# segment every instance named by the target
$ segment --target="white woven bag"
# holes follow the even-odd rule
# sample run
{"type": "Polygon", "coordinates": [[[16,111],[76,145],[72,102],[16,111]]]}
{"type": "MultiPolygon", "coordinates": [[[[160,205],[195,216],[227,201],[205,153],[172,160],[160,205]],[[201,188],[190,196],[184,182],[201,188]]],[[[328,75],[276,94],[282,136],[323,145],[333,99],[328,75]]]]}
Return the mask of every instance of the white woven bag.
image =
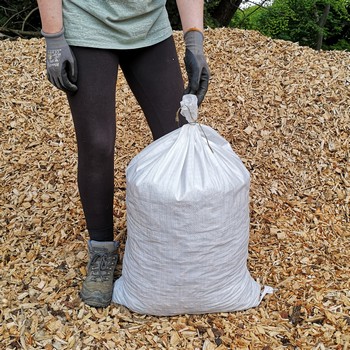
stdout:
{"type": "Polygon", "coordinates": [[[261,293],[261,286],[251,277],[247,267],[249,232],[249,190],[250,178],[248,172],[239,158],[233,151],[229,143],[210,127],[202,126],[195,122],[197,118],[197,98],[193,95],[185,95],[181,104],[181,112],[190,123],[168,134],[149,145],[130,162],[126,172],[127,186],[127,238],[123,263],[122,276],[114,283],[113,302],[121,304],[138,313],[154,315],[196,314],[216,312],[226,312],[246,309],[257,306],[265,294],[273,291],[268,287],[261,293]]]}

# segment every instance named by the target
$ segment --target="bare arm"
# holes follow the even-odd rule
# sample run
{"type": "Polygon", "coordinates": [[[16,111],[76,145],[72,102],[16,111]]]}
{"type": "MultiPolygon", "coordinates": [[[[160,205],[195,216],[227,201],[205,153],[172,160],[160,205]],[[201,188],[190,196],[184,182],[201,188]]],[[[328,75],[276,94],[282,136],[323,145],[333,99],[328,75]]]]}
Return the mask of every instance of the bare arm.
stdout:
{"type": "Polygon", "coordinates": [[[209,70],[203,50],[203,39],[204,41],[203,24],[204,0],[177,0],[177,5],[181,20],[184,37],[185,46],[186,46],[184,62],[188,77],[188,84],[184,92],[186,94],[193,94],[197,96],[199,105],[201,104],[208,89],[210,74],[209,70]]]}
{"type": "Polygon", "coordinates": [[[181,20],[183,32],[185,33],[191,28],[197,28],[201,31],[203,31],[203,0],[177,0],[177,5],[181,20]]]}
{"type": "Polygon", "coordinates": [[[42,29],[44,32],[49,34],[56,33],[62,30],[63,26],[62,13],[62,0],[37,0],[38,5],[42,24],[42,29]]]}
{"type": "Polygon", "coordinates": [[[69,93],[75,93],[78,89],[76,84],[77,80],[77,64],[74,56],[64,36],[62,5],[62,0],[37,0],[42,24],[42,33],[45,39],[46,47],[46,61],[47,75],[50,82],[59,89],[69,93]]]}

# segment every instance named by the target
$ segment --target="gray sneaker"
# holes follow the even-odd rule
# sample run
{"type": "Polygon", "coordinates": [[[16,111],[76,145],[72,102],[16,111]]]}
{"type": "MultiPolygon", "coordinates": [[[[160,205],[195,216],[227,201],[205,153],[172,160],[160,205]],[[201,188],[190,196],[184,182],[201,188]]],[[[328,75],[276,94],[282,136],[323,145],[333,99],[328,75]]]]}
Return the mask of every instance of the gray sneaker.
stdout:
{"type": "Polygon", "coordinates": [[[100,242],[91,240],[88,241],[89,259],[87,270],[87,277],[83,283],[80,295],[81,299],[88,305],[96,307],[107,307],[111,302],[113,290],[114,272],[118,258],[117,252],[118,244],[117,242],[100,242]]]}

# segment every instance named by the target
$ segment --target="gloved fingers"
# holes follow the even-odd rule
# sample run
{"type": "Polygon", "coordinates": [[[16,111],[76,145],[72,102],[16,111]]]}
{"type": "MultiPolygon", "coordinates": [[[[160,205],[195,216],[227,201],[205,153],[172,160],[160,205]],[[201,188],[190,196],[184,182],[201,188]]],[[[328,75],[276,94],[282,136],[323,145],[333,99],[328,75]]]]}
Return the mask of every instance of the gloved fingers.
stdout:
{"type": "Polygon", "coordinates": [[[59,81],[57,80],[56,75],[51,73],[50,70],[47,70],[47,77],[51,84],[55,86],[55,87],[60,89],[61,88],[60,85],[59,81]]]}
{"type": "Polygon", "coordinates": [[[60,78],[60,81],[63,88],[62,89],[63,91],[68,92],[76,92],[78,89],[76,85],[71,82],[68,76],[68,66],[65,61],[62,67],[60,78]]]}
{"type": "Polygon", "coordinates": [[[202,102],[203,101],[208,89],[209,83],[210,74],[207,68],[205,66],[202,71],[202,72],[200,80],[199,87],[196,93],[198,101],[198,105],[199,107],[202,102]]]}
{"type": "Polygon", "coordinates": [[[200,86],[200,74],[198,69],[196,72],[194,72],[191,78],[190,80],[189,78],[189,82],[191,93],[197,94],[197,92],[200,86]]]}
{"type": "Polygon", "coordinates": [[[201,80],[199,86],[198,84],[198,88],[193,88],[190,83],[187,86],[183,94],[192,94],[197,96],[198,102],[198,106],[201,104],[208,89],[208,81],[204,80],[201,80]]]}
{"type": "Polygon", "coordinates": [[[76,60],[73,53],[69,47],[66,46],[54,52],[48,51],[47,54],[46,67],[47,65],[47,75],[50,82],[57,88],[67,93],[71,92],[75,93],[78,89],[74,83],[77,81],[78,73],[76,60]]]}
{"type": "Polygon", "coordinates": [[[67,93],[68,92],[75,92],[78,90],[77,86],[70,82],[66,73],[63,72],[61,75],[52,75],[49,73],[48,72],[47,77],[51,84],[52,84],[57,88],[67,93]]]}
{"type": "Polygon", "coordinates": [[[69,80],[74,83],[77,81],[78,76],[78,72],[77,61],[72,51],[71,50],[71,55],[72,55],[71,59],[68,60],[67,68],[69,80]]]}
{"type": "Polygon", "coordinates": [[[59,66],[50,64],[50,62],[47,62],[47,77],[51,84],[55,86],[57,88],[61,90],[65,89],[64,88],[60,79],[60,75],[59,66]]]}
{"type": "Polygon", "coordinates": [[[188,84],[183,93],[184,95],[187,94],[193,94],[193,91],[192,93],[190,87],[188,84]]]}
{"type": "Polygon", "coordinates": [[[52,74],[48,71],[47,75],[48,79],[50,82],[52,84],[57,88],[67,93],[68,92],[76,92],[78,89],[76,85],[75,85],[69,80],[67,72],[65,69],[65,65],[63,65],[61,74],[52,74]]]}
{"type": "Polygon", "coordinates": [[[197,96],[198,100],[198,107],[202,102],[208,89],[209,83],[210,74],[208,69],[207,67],[203,67],[203,68],[200,75],[198,72],[198,82],[193,83],[192,78],[193,80],[193,74],[191,77],[189,74],[189,82],[185,90],[184,89],[184,94],[193,94],[197,96]]]}
{"type": "Polygon", "coordinates": [[[52,76],[52,81],[51,81],[53,85],[57,88],[61,90],[63,90],[63,87],[61,82],[59,78],[59,76],[52,76]]]}
{"type": "Polygon", "coordinates": [[[186,49],[185,57],[184,60],[187,73],[188,77],[189,85],[191,92],[190,93],[196,92],[198,90],[200,79],[200,68],[198,64],[197,58],[195,56],[190,50],[186,49]]]}
{"type": "Polygon", "coordinates": [[[188,73],[188,84],[185,90],[184,89],[184,94],[196,94],[199,87],[199,82],[197,83],[193,83],[193,75],[190,73],[188,73]]]}

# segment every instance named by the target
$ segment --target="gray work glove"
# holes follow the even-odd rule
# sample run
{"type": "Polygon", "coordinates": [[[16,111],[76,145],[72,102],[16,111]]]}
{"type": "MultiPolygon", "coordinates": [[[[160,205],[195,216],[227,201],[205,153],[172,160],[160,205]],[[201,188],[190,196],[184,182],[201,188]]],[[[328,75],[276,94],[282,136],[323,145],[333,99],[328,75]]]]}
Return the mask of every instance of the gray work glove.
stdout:
{"type": "Polygon", "coordinates": [[[46,41],[46,61],[47,75],[50,82],[59,89],[69,93],[75,93],[78,89],[75,84],[77,80],[77,67],[76,60],[73,53],[67,43],[64,36],[64,28],[59,33],[49,34],[42,31],[41,32],[46,41]]]}
{"type": "Polygon", "coordinates": [[[188,77],[188,85],[185,90],[184,94],[193,94],[197,96],[198,100],[198,106],[201,104],[208,89],[210,74],[208,66],[203,51],[203,44],[204,36],[201,32],[192,30],[185,33],[184,37],[186,48],[184,61],[188,77]]]}

